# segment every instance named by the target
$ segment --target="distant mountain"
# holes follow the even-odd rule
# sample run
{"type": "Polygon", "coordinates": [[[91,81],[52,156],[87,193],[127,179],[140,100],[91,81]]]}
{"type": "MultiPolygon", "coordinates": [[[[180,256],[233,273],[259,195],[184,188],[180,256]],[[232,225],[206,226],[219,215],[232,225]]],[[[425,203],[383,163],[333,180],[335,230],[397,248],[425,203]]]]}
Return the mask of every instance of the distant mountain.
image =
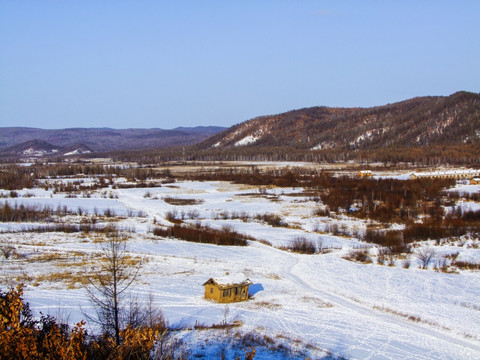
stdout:
{"type": "Polygon", "coordinates": [[[60,156],[66,156],[86,154],[93,152],[88,147],[82,144],[73,144],[68,146],[60,147],[53,145],[52,144],[42,140],[35,139],[19,144],[7,148],[2,151],[3,154],[18,157],[37,157],[60,156]]]}
{"type": "Polygon", "coordinates": [[[446,146],[473,144],[480,145],[480,94],[464,92],[459,92],[450,96],[420,97],[388,105],[369,108],[339,108],[317,107],[307,108],[276,115],[258,117],[234,126],[211,137],[198,145],[198,149],[235,152],[249,154],[260,153],[265,149],[275,149],[279,152],[294,150],[313,153],[326,150],[351,152],[379,150],[389,148],[401,149],[416,148],[435,145],[446,146]]]}
{"type": "Polygon", "coordinates": [[[199,142],[225,129],[226,128],[210,126],[210,127],[177,128],[172,130],[154,129],[123,129],[119,130],[107,128],[73,128],[54,130],[20,127],[0,128],[0,154],[19,154],[27,151],[26,156],[31,146],[31,152],[39,156],[43,153],[45,155],[63,154],[72,152],[76,154],[91,152],[99,152],[152,149],[179,146],[188,146],[199,142]]]}
{"type": "Polygon", "coordinates": [[[62,154],[65,156],[79,155],[92,153],[92,150],[88,147],[82,144],[75,144],[65,148],[64,147],[62,154]]]}
{"type": "Polygon", "coordinates": [[[45,141],[41,140],[35,139],[18,144],[5,149],[5,153],[15,155],[29,157],[36,157],[54,155],[60,155],[60,149],[49,143],[45,141]]]}

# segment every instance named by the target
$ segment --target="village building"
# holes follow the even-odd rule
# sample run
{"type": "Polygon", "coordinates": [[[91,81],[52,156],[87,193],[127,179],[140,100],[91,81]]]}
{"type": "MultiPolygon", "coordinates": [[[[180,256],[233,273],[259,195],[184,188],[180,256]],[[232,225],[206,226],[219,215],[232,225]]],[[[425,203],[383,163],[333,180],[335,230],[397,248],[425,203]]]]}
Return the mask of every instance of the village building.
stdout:
{"type": "Polygon", "coordinates": [[[358,172],[358,176],[361,177],[369,177],[373,176],[373,173],[369,170],[362,170],[358,172]]]}
{"type": "Polygon", "coordinates": [[[472,185],[479,185],[480,183],[480,178],[472,178],[469,183],[472,185]]]}
{"type": "Polygon", "coordinates": [[[244,301],[248,299],[249,286],[253,283],[243,274],[233,274],[215,278],[211,278],[204,283],[205,291],[205,298],[213,300],[220,303],[230,303],[244,301]]]}
{"type": "Polygon", "coordinates": [[[465,170],[449,170],[443,171],[425,172],[411,173],[409,177],[413,180],[419,178],[448,178],[460,180],[463,179],[468,179],[474,177],[480,176],[480,170],[467,169],[465,170]]]}

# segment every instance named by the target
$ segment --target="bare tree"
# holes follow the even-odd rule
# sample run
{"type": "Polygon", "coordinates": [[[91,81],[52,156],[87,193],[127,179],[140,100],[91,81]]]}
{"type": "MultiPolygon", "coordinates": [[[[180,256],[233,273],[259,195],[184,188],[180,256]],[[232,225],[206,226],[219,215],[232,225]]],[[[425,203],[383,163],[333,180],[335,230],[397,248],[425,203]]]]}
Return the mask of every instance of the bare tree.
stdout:
{"type": "Polygon", "coordinates": [[[168,325],[160,308],[156,307],[154,304],[154,299],[152,294],[150,293],[146,301],[139,301],[138,296],[134,295],[130,295],[124,314],[124,322],[133,328],[140,328],[145,327],[158,330],[162,332],[167,329],[168,325]]]}
{"type": "Polygon", "coordinates": [[[15,247],[10,244],[0,244],[0,251],[4,257],[5,259],[9,259],[12,255],[14,255],[16,250],[15,247]]]}
{"type": "Polygon", "coordinates": [[[429,265],[436,255],[436,250],[433,248],[426,246],[428,247],[422,247],[416,250],[416,256],[419,260],[421,264],[421,268],[424,269],[428,268],[429,265]]]}
{"type": "Polygon", "coordinates": [[[96,319],[89,316],[89,319],[100,325],[105,333],[109,334],[114,337],[117,344],[120,344],[120,333],[125,321],[127,300],[126,295],[126,291],[137,277],[139,272],[140,262],[138,259],[133,259],[126,253],[126,244],[127,238],[116,233],[112,233],[102,244],[102,257],[99,261],[99,269],[94,276],[88,278],[89,284],[86,289],[96,312],[96,319]]]}

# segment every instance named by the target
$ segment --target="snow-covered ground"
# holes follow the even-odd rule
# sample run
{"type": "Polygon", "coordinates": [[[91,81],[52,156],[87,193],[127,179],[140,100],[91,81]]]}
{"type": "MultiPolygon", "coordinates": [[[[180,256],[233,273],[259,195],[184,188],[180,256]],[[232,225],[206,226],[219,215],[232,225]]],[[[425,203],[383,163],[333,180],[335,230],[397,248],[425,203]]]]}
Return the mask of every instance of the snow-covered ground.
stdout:
{"type": "MultiPolygon", "coordinates": [[[[172,326],[192,326],[196,323],[208,325],[225,321],[241,320],[244,333],[255,331],[309,350],[308,356],[321,357],[330,352],[335,355],[355,359],[480,359],[480,272],[462,271],[458,273],[446,273],[419,269],[416,258],[412,255],[410,268],[354,263],[342,257],[351,250],[365,244],[354,238],[335,236],[314,231],[329,223],[339,223],[349,229],[363,230],[366,226],[364,222],[341,217],[337,219],[314,216],[313,211],[319,205],[303,195],[301,188],[261,190],[255,187],[218,182],[181,182],[154,188],[109,189],[114,198],[104,198],[100,190],[89,198],[67,198],[63,195],[37,189],[17,191],[19,197],[0,199],[0,203],[46,204],[54,208],[65,206],[75,212],[80,206],[86,214],[100,213],[110,208],[123,217],[117,221],[119,226],[132,230],[128,243],[129,253],[144,258],[140,275],[130,290],[142,300],[151,295],[172,326]],[[168,212],[175,212],[179,215],[197,211],[199,219],[185,219],[193,223],[197,221],[215,227],[230,225],[238,232],[269,242],[272,246],[250,240],[248,247],[232,247],[193,243],[153,236],[149,231],[155,226],[169,223],[165,218],[168,212]],[[224,305],[204,300],[202,284],[211,277],[242,272],[250,278],[252,298],[247,302],[224,305]],[[300,235],[333,249],[329,252],[313,255],[296,254],[281,249],[300,235]],[[289,227],[274,227],[256,220],[246,222],[223,215],[227,213],[256,215],[268,213],[280,215],[289,227]],[[198,200],[196,205],[174,206],[163,200],[167,198],[198,200]],[[124,215],[140,211],[148,217],[129,217],[124,215]]],[[[1,257],[0,287],[4,289],[17,281],[26,281],[26,298],[35,311],[57,315],[74,323],[93,311],[84,290],[74,278],[96,270],[100,236],[95,234],[33,233],[19,233],[9,232],[27,224],[2,223],[0,243],[14,245],[17,255],[6,259],[1,257]],[[69,277],[56,281],[47,275],[69,273],[69,277]]],[[[460,252],[459,258],[480,261],[480,251],[477,238],[438,247],[437,252],[446,254],[460,252]]],[[[185,341],[205,342],[212,334],[185,335],[185,341]]],[[[271,354],[258,352],[256,359],[273,358],[271,354]]],[[[75,222],[75,215],[67,218],[75,222]]]]}

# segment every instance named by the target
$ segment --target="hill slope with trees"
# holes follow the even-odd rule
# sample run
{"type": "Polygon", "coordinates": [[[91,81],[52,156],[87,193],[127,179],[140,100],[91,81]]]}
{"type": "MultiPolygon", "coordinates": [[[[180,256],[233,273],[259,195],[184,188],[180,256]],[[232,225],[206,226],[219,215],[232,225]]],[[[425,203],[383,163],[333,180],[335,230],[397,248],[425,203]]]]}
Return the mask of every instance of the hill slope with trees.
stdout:
{"type": "Polygon", "coordinates": [[[227,159],[304,160],[322,161],[354,159],[358,160],[415,161],[423,162],[433,158],[435,162],[478,162],[478,151],[480,144],[480,94],[464,92],[458,92],[447,97],[435,96],[415,98],[392,104],[368,108],[339,108],[317,107],[307,108],[276,115],[258,117],[235,126],[213,136],[195,147],[209,154],[227,159]]]}

